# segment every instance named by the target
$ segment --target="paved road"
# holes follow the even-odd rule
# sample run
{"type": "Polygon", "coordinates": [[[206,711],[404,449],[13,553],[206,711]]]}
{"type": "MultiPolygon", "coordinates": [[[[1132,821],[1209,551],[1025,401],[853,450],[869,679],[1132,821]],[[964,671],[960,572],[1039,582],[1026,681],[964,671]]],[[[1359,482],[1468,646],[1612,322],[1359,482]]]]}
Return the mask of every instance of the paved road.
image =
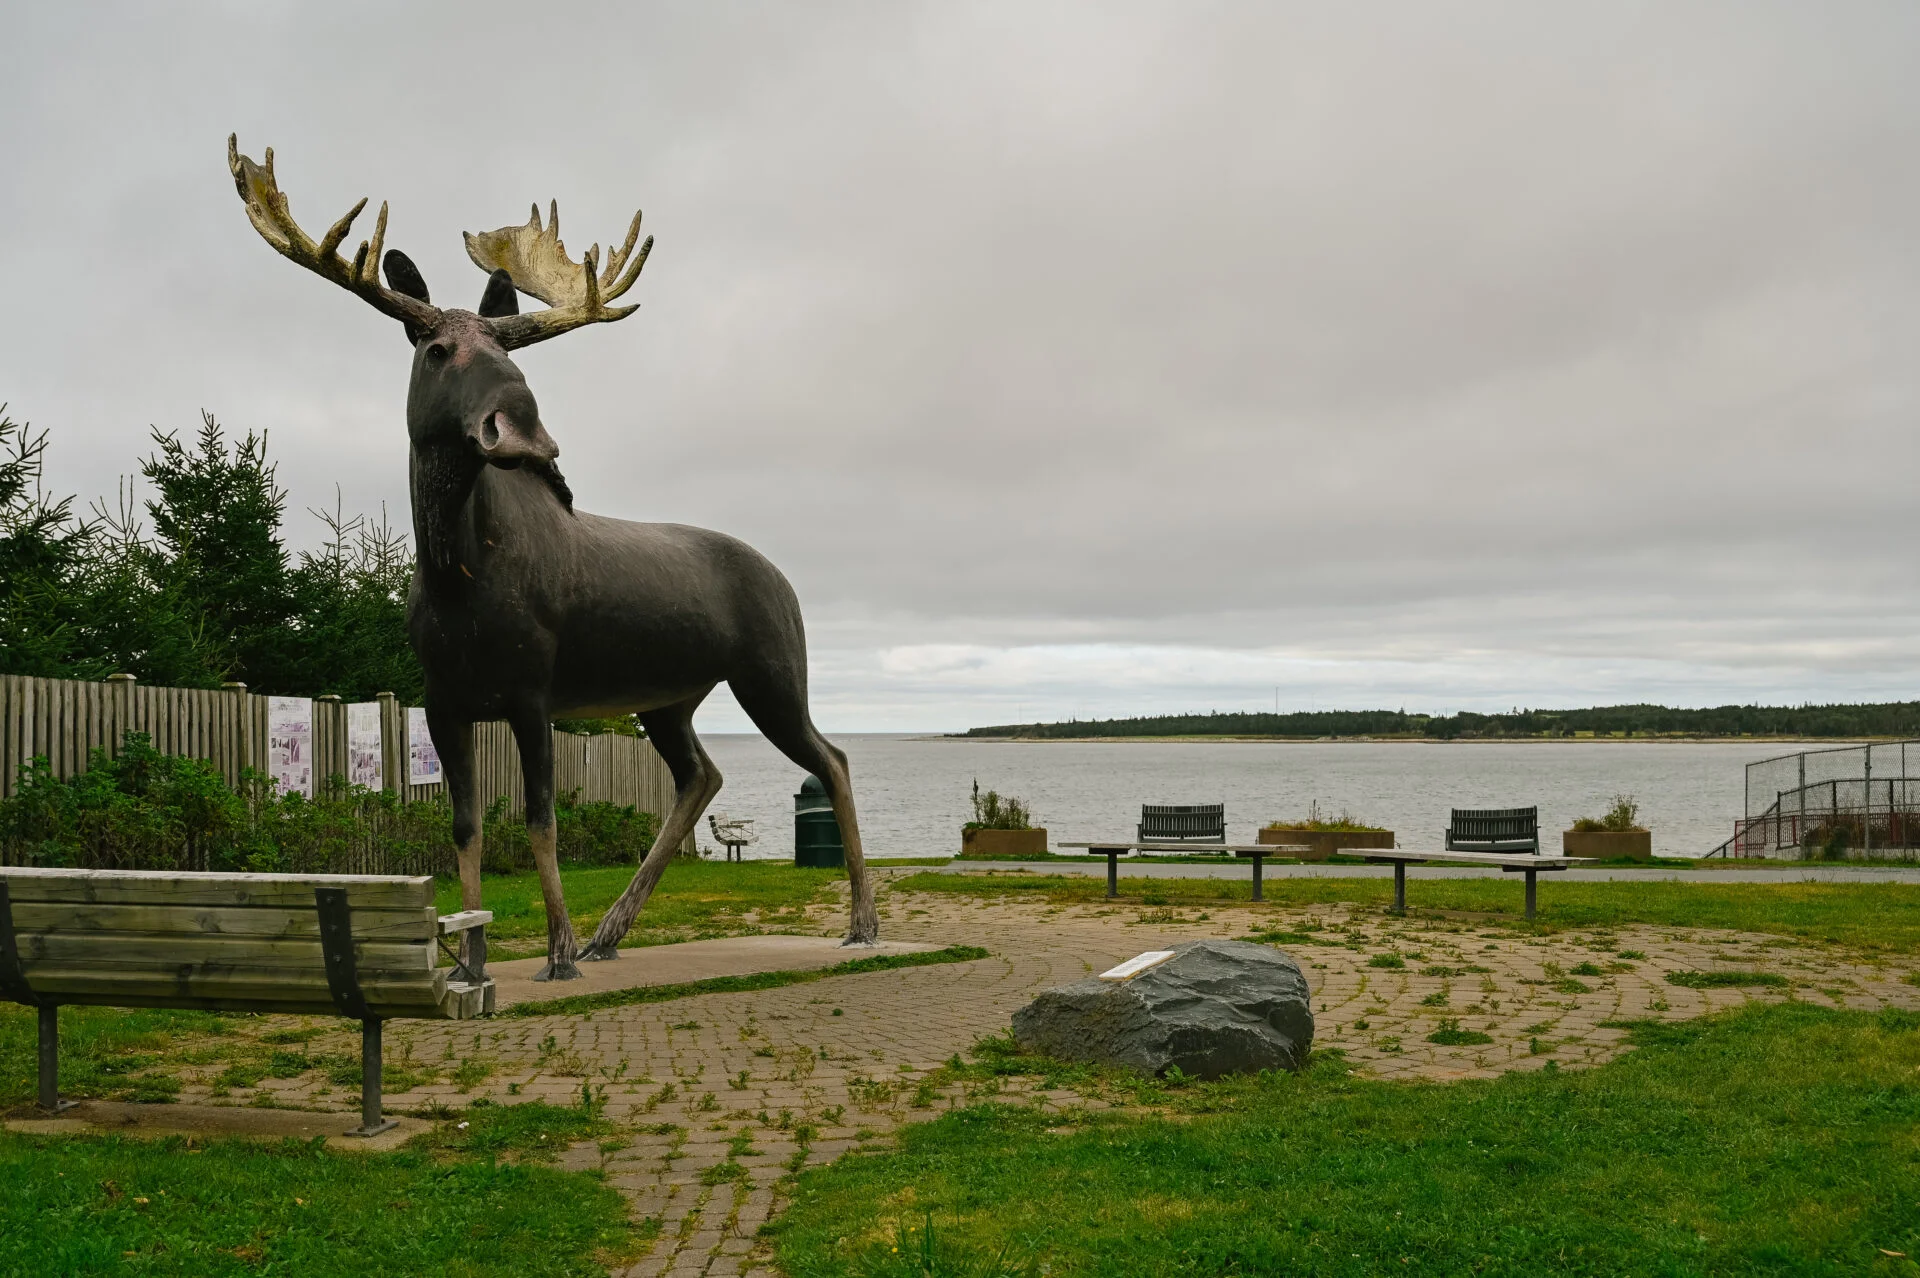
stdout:
{"type": "MultiPolygon", "coordinates": [[[[1575,869],[1554,872],[1556,882],[1677,881],[1704,883],[1764,883],[1809,882],[1865,883],[1881,882],[1920,884],[1920,868],[1786,865],[1776,869],[1744,870],[1629,869],[1625,868],[1575,869]]],[[[1104,857],[1085,861],[1021,862],[954,862],[933,871],[941,873],[1021,872],[1105,877],[1108,868],[1104,857]]],[[[1121,876],[1139,878],[1250,878],[1250,861],[1174,864],[1155,862],[1130,863],[1122,859],[1121,876]]],[[[1392,877],[1390,865],[1270,864],[1263,866],[1263,877],[1269,881],[1284,878],[1353,878],[1392,877]]],[[[1490,867],[1431,865],[1408,866],[1409,878],[1502,878],[1504,872],[1490,867]]]]}

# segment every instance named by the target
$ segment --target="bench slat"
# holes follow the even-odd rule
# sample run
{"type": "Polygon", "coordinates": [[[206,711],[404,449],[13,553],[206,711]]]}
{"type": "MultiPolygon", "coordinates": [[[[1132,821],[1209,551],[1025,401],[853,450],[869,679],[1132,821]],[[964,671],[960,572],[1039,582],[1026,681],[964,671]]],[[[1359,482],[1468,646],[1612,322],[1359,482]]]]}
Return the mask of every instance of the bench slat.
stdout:
{"type": "MultiPolygon", "coordinates": [[[[489,924],[493,921],[492,911],[480,910],[468,910],[437,917],[437,934],[443,936],[465,931],[474,927],[489,924]]],[[[356,937],[358,934],[358,923],[356,918],[356,937]]]]}
{"type": "MultiPolygon", "coordinates": [[[[74,964],[24,965],[35,992],[64,1002],[87,1002],[118,1006],[121,999],[132,997],[155,999],[187,998],[224,1000],[229,1006],[248,1001],[313,1007],[317,1012],[337,1014],[324,973],[312,974],[252,971],[242,972],[192,972],[179,976],[111,969],[93,969],[74,964]]],[[[376,975],[362,979],[360,987],[370,1007],[381,1015],[419,1016],[444,1000],[449,968],[406,979],[376,975]]]]}
{"type": "MultiPolygon", "coordinates": [[[[71,902],[16,902],[13,907],[14,924],[19,931],[59,931],[301,938],[319,939],[318,913],[310,902],[304,907],[86,904],[71,902]]],[[[356,909],[351,913],[355,940],[428,941],[437,934],[437,918],[431,906],[389,910],[356,909]]]]}
{"type": "Polygon", "coordinates": [[[143,874],[130,872],[57,870],[6,867],[0,870],[14,902],[53,902],[221,906],[273,906],[314,908],[314,887],[337,886],[347,888],[349,904],[354,908],[385,909],[433,906],[432,878],[368,878],[341,876],[143,874]]]}
{"type": "MultiPolygon", "coordinates": [[[[31,980],[35,963],[170,975],[183,968],[218,968],[287,974],[311,971],[325,980],[324,956],[319,939],[206,936],[163,936],[94,932],[19,932],[17,936],[20,957],[31,980]]],[[[434,968],[437,950],[424,942],[355,942],[356,969],[364,975],[424,973],[434,968]]]]}

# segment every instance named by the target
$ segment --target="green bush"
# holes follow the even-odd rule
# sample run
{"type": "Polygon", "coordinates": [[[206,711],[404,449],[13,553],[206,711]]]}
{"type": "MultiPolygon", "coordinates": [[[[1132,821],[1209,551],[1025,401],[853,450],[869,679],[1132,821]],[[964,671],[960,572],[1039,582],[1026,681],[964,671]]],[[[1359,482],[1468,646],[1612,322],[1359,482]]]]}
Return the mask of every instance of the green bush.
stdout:
{"type": "Polygon", "coordinates": [[[1298,830],[1320,832],[1384,832],[1384,828],[1365,823],[1364,819],[1344,810],[1338,817],[1322,817],[1317,801],[1310,802],[1309,815],[1303,820],[1275,820],[1268,822],[1264,828],[1275,830],[1298,830]]]}
{"type": "Polygon", "coordinates": [[[991,789],[982,795],[975,778],[972,793],[973,820],[964,824],[962,829],[989,829],[1022,830],[1031,829],[1031,811],[1023,801],[1009,796],[1004,798],[991,789]]]}
{"type": "MultiPolygon", "coordinates": [[[[247,770],[236,791],[208,761],[161,753],[144,733],[127,733],[118,758],[96,748],[85,772],[62,781],[42,755],[23,767],[15,796],[0,801],[0,863],[80,868],[315,873],[447,874],[455,870],[450,806],[444,797],[405,805],[391,792],[349,787],[337,777],[311,797],[278,793],[271,780],[247,770]]],[[[579,803],[575,791],[556,803],[558,855],[565,862],[592,865],[635,863],[651,847],[659,824],[654,814],[606,802],[579,803]]],[[[510,871],[532,865],[524,823],[510,815],[503,799],[487,812],[482,839],[487,868],[510,871]]]]}
{"type": "Polygon", "coordinates": [[[1617,793],[1612,800],[1612,806],[1604,816],[1598,819],[1587,817],[1579,818],[1573,822],[1572,829],[1576,832],[1643,832],[1644,828],[1638,822],[1638,804],[1632,796],[1617,793]]]}

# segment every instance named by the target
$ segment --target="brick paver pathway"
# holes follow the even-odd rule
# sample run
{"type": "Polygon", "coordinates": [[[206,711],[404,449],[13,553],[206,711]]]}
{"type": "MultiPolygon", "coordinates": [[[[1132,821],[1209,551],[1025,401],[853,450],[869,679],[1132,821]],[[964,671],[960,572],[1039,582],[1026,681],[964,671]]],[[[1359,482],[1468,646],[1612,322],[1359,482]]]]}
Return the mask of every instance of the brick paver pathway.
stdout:
{"type": "MultiPolygon", "coordinates": [[[[391,1022],[388,1060],[440,1076],[389,1101],[393,1108],[469,1105],[476,1097],[577,1102],[585,1085],[604,1097],[608,1117],[631,1133],[631,1143],[610,1153],[586,1144],[566,1151],[563,1166],[599,1169],[633,1200],[636,1215],[660,1220],[660,1239],[632,1276],[771,1274],[754,1235],[777,1209],[788,1172],[832,1158],[963,1099],[919,1085],[932,1069],[982,1036],[1005,1032],[1011,1014],[1039,989],[1079,979],[1136,953],[1185,939],[1307,928],[1312,944],[1283,943],[1310,977],[1320,1047],[1338,1047],[1376,1076],[1445,1079],[1494,1076],[1505,1070],[1594,1065],[1618,1053],[1624,1032],[1603,1026],[1612,1019],[1685,1018],[1752,999],[1792,998],[1850,1007],[1920,1006],[1920,988],[1903,982],[1914,962],[1877,963],[1835,950],[1766,936],[1636,926],[1534,939],[1476,924],[1390,919],[1359,906],[1150,908],[963,899],[893,892],[883,896],[884,931],[892,939],[986,946],[992,957],[968,963],[847,976],[765,991],[714,995],[577,1015],[461,1023],[391,1022]],[[1684,989],[1664,981],[1672,969],[1761,969],[1787,977],[1789,988],[1684,989]],[[1426,1041],[1443,1024],[1492,1037],[1488,1043],[1446,1047],[1426,1041]],[[492,1064],[487,1079],[464,1088],[449,1077],[458,1062],[492,1064]]],[[[350,1110],[356,1097],[306,1076],[235,1093],[230,1099],[350,1110]]],[[[314,1019],[328,1033],[308,1050],[350,1052],[358,1045],[350,1026],[314,1019]]],[[[205,1100],[212,1070],[187,1082],[181,1101],[205,1100]]],[[[812,912],[822,933],[841,925],[837,906],[812,912]]],[[[1055,1093],[1028,1097],[1036,1104],[1072,1107],[1080,1098],[1055,1093]]],[[[644,965],[644,949],[622,961],[644,965]]]]}

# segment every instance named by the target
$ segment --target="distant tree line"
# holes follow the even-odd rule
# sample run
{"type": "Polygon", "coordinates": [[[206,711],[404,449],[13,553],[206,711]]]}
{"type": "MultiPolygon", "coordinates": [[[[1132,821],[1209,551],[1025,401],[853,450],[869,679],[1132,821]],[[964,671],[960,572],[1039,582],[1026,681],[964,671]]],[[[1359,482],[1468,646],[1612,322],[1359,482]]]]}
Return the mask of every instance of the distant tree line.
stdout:
{"type": "Polygon", "coordinates": [[[293,695],[332,693],[356,701],[386,690],[417,704],[424,681],[405,630],[405,599],[414,564],[405,536],[361,516],[313,511],[327,528],[320,551],[291,555],[281,537],[286,500],[262,434],[231,440],[207,413],[195,438],[153,430],[154,452],[137,466],[152,495],[139,504],[126,489],[112,508],[98,500],[83,514],[73,496],[51,497],[43,484],[47,433],[10,420],[0,404],[0,673],[90,680],[125,671],[150,684],[205,688],[242,680],[254,692],[293,695]]]}
{"type": "Polygon", "coordinates": [[[1048,739],[1099,737],[1265,736],[1313,739],[1328,737],[1393,737],[1443,740],[1641,736],[1716,737],[1741,735],[1827,737],[1920,736],[1920,702],[1782,707],[1730,705],[1706,709],[1681,709],[1645,704],[1558,710],[1517,710],[1504,714],[1459,713],[1440,717],[1389,710],[1297,712],[1293,713],[1224,712],[980,727],[970,729],[964,736],[1048,739]]]}

